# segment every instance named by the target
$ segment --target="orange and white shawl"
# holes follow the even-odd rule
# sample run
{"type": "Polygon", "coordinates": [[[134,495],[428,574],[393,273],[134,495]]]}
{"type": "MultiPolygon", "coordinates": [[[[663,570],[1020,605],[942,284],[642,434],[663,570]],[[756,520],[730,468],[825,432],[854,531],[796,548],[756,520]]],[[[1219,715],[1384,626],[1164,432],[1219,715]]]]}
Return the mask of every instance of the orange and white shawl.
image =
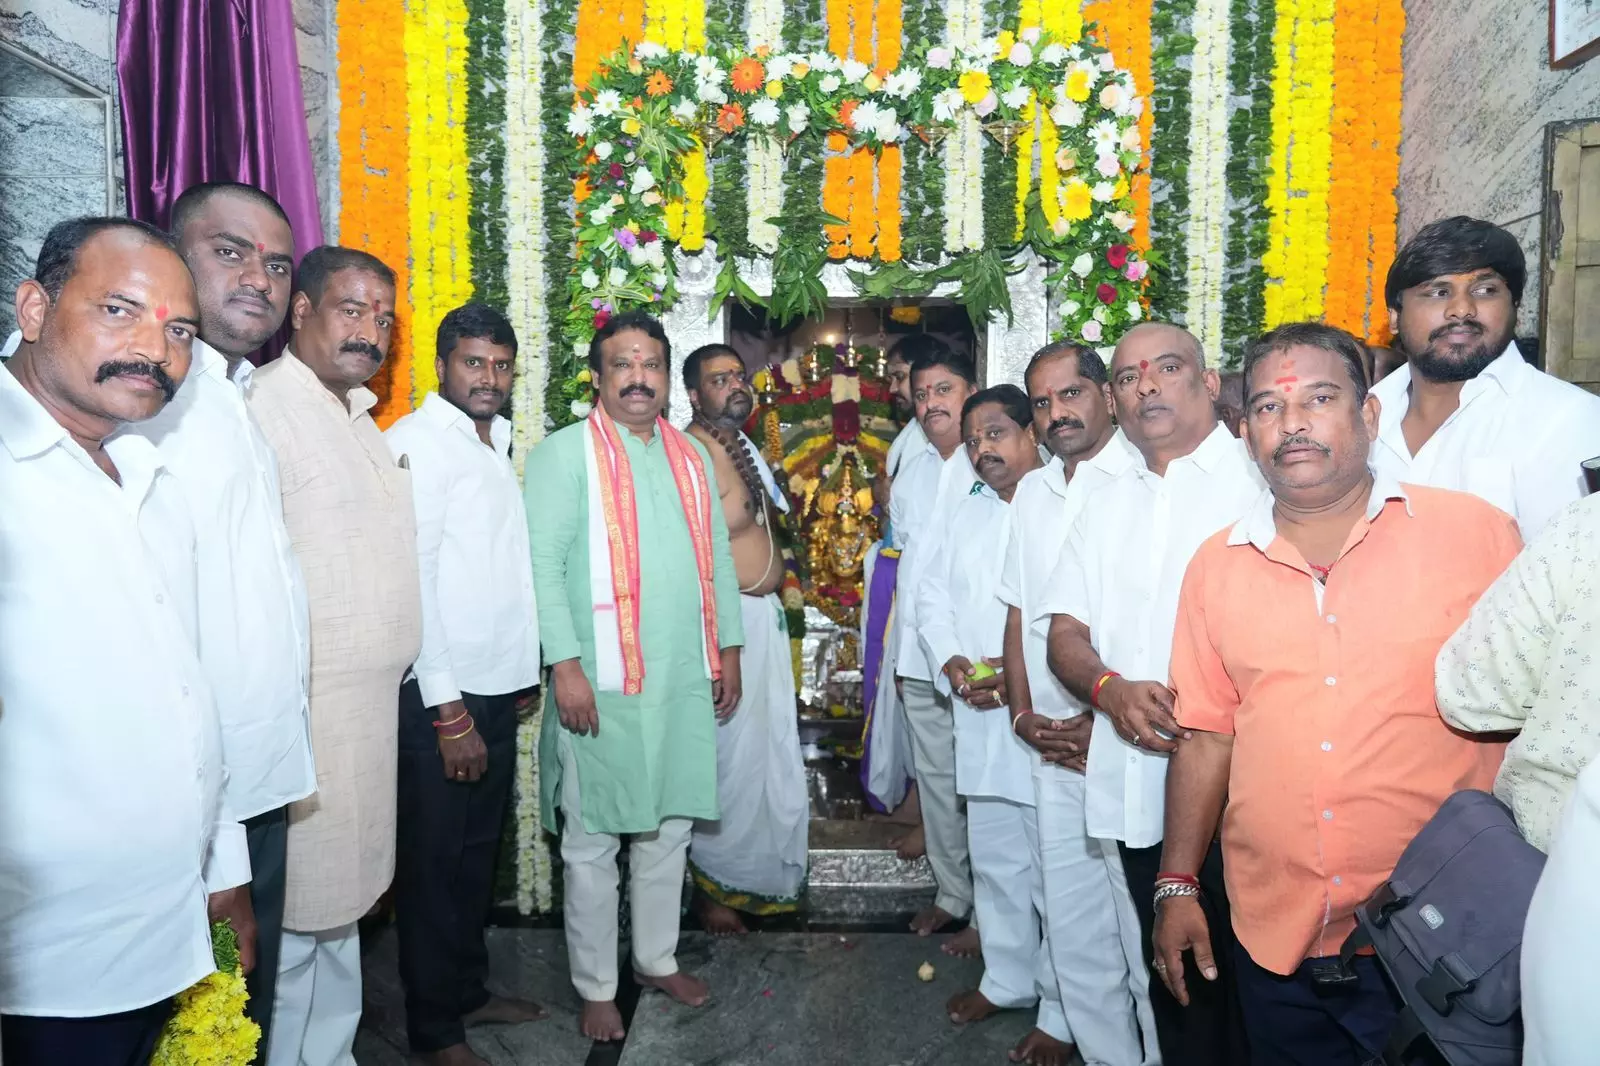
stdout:
{"type": "MultiPolygon", "coordinates": [[[[589,444],[586,453],[590,579],[596,649],[598,690],[641,694],[645,673],[641,636],[641,570],[635,488],[625,448],[616,426],[597,406],[588,416],[589,444]]],[[[720,679],[720,655],[717,631],[711,508],[716,505],[702,458],[690,438],[658,416],[657,428],[680,498],[693,546],[700,593],[703,654],[707,678],[720,679]]]]}

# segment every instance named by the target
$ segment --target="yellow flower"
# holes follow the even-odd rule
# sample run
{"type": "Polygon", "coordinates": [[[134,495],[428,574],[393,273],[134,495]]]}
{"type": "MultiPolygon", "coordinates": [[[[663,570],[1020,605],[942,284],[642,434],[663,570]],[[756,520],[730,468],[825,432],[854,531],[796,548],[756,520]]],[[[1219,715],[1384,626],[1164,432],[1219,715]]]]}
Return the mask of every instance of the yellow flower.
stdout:
{"type": "Polygon", "coordinates": [[[1130,188],[1126,176],[1121,176],[1118,180],[1114,188],[1113,195],[1113,200],[1120,200],[1126,198],[1129,194],[1130,188]]]}
{"type": "Polygon", "coordinates": [[[1016,42],[1016,38],[1013,32],[1007,30],[1001,32],[997,37],[995,58],[1004,58],[1010,53],[1016,42]]]}
{"type": "Polygon", "coordinates": [[[791,71],[794,78],[803,78],[810,72],[810,67],[808,63],[801,62],[793,64],[791,71]]]}
{"type": "Polygon", "coordinates": [[[592,379],[592,372],[587,366],[580,370],[576,376],[576,380],[585,384],[589,383],[592,379]]]}
{"type": "Polygon", "coordinates": [[[976,70],[970,70],[963,73],[959,78],[958,86],[964,100],[969,103],[976,104],[987,96],[991,87],[991,78],[987,72],[976,70]]]}
{"type": "Polygon", "coordinates": [[[1081,70],[1073,70],[1068,76],[1066,81],[1065,90],[1068,99],[1080,103],[1088,100],[1090,93],[1089,75],[1087,71],[1081,70]]]}
{"type": "Polygon", "coordinates": [[[876,91],[882,84],[882,80],[874,70],[867,74],[863,81],[864,87],[869,91],[876,91]]]}
{"type": "Polygon", "coordinates": [[[766,95],[770,98],[775,100],[781,98],[783,91],[783,85],[781,80],[777,79],[767,81],[765,88],[766,95]]]}
{"type": "Polygon", "coordinates": [[[623,120],[621,124],[621,128],[623,132],[629,135],[636,135],[641,131],[641,126],[638,120],[632,117],[628,117],[623,120]]]}
{"type": "Polygon", "coordinates": [[[1089,186],[1081,180],[1074,180],[1068,183],[1064,191],[1062,205],[1063,217],[1070,221],[1080,221],[1089,218],[1093,205],[1092,193],[1089,186]]]}

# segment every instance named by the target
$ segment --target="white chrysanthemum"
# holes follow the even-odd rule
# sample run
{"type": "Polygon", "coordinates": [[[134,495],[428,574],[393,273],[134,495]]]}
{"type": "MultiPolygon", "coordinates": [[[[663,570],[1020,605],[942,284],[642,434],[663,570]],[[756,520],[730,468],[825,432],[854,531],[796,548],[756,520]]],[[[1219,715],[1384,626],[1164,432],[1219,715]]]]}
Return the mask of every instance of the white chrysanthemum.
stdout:
{"type": "Polygon", "coordinates": [[[1014,109],[1019,109],[1026,105],[1029,99],[1031,91],[1025,83],[1019,83],[1001,95],[1000,99],[1007,106],[1014,109]]]}
{"type": "Polygon", "coordinates": [[[697,96],[702,103],[712,105],[719,105],[728,101],[725,93],[716,82],[697,80],[696,87],[697,96]]]}
{"type": "Polygon", "coordinates": [[[719,81],[726,75],[715,58],[710,56],[700,55],[695,58],[695,71],[697,79],[714,83],[719,81]]]}
{"type": "Polygon", "coordinates": [[[932,107],[932,113],[935,120],[942,122],[950,121],[964,104],[964,99],[959,89],[945,89],[935,96],[932,107]]]}
{"type": "Polygon", "coordinates": [[[884,92],[891,96],[902,99],[907,98],[921,86],[922,78],[920,71],[913,68],[903,68],[892,73],[886,78],[883,87],[884,92]]]}
{"type": "Polygon", "coordinates": [[[1067,129],[1075,129],[1081,127],[1085,119],[1085,114],[1081,106],[1071,101],[1063,101],[1056,104],[1050,111],[1051,117],[1058,128],[1067,129]]]}
{"type": "Polygon", "coordinates": [[[872,130],[883,113],[882,109],[871,100],[861,102],[850,116],[849,125],[857,131],[863,132],[872,130]]]}
{"type": "Polygon", "coordinates": [[[823,76],[818,83],[821,91],[826,94],[831,94],[837,91],[842,85],[841,78],[836,74],[830,73],[823,76]]]}
{"type": "Polygon", "coordinates": [[[569,115],[565,127],[568,134],[574,137],[586,137],[592,132],[594,116],[591,111],[586,105],[579,103],[573,109],[569,115]]]}
{"type": "Polygon", "coordinates": [[[598,288],[600,284],[600,280],[598,274],[591,268],[586,268],[580,276],[580,283],[583,289],[588,290],[592,290],[598,288]]]}
{"type": "Polygon", "coordinates": [[[595,114],[600,117],[607,117],[618,113],[622,106],[622,99],[620,94],[617,90],[607,89],[598,93],[594,99],[593,108],[595,114]]]}
{"type": "Polygon", "coordinates": [[[873,132],[878,140],[887,143],[895,143],[903,138],[906,131],[900,123],[896,114],[892,109],[884,108],[872,128],[873,132]]]}
{"type": "Polygon", "coordinates": [[[664,266],[665,260],[665,247],[662,241],[658,240],[646,243],[642,242],[636,244],[629,252],[630,259],[635,266],[660,268],[664,266]]]}
{"type": "Polygon", "coordinates": [[[662,45],[651,42],[637,44],[634,50],[634,59],[643,62],[663,58],[668,55],[668,50],[662,45]]]}
{"type": "Polygon", "coordinates": [[[781,80],[788,77],[792,71],[795,60],[795,56],[788,54],[781,54],[770,57],[766,64],[766,75],[769,80],[781,80]]]}
{"type": "Polygon", "coordinates": [[[801,102],[790,105],[786,110],[786,118],[790,131],[797,134],[803,132],[807,128],[811,114],[808,105],[801,102]]]}
{"type": "Polygon", "coordinates": [[[1114,183],[1107,181],[1102,181],[1094,185],[1091,190],[1092,199],[1099,203],[1107,203],[1114,199],[1116,189],[1114,183]]]}
{"type": "Polygon", "coordinates": [[[1083,252],[1075,259],[1070,268],[1073,273],[1080,277],[1087,277],[1092,271],[1094,267],[1093,257],[1089,253],[1083,252]]]}
{"type": "Polygon", "coordinates": [[[698,113],[698,107],[693,100],[682,98],[672,105],[671,112],[680,122],[689,123],[695,119],[698,113]]]}
{"type": "Polygon", "coordinates": [[[1120,140],[1120,131],[1117,124],[1109,119],[1102,119],[1093,126],[1088,134],[1098,156],[1116,152],[1120,140]]]}
{"type": "Polygon", "coordinates": [[[852,83],[859,82],[864,79],[871,69],[864,63],[854,60],[844,60],[840,66],[840,71],[846,81],[852,83]]]}
{"type": "Polygon", "coordinates": [[[813,53],[810,59],[810,65],[813,69],[824,72],[839,71],[841,64],[839,58],[827,52],[813,53]]]}
{"type": "Polygon", "coordinates": [[[1066,49],[1058,43],[1051,43],[1043,48],[1039,54],[1040,62],[1050,66],[1056,66],[1065,62],[1067,55],[1066,49]]]}
{"type": "Polygon", "coordinates": [[[776,125],[780,116],[780,108],[776,101],[766,97],[762,97],[751,104],[748,113],[748,117],[753,124],[763,127],[772,127],[776,125]]]}
{"type": "Polygon", "coordinates": [[[631,183],[631,190],[634,195],[638,195],[656,186],[656,178],[647,167],[639,167],[634,171],[631,183]]]}

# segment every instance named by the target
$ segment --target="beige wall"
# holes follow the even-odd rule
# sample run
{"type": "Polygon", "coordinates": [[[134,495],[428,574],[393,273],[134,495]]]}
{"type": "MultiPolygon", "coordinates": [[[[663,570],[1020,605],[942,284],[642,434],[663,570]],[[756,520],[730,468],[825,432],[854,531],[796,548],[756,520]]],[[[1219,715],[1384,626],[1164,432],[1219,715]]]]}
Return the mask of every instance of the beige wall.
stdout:
{"type": "Polygon", "coordinates": [[[1600,58],[1567,72],[1548,68],[1548,0],[1407,0],[1399,212],[1401,241],[1432,219],[1464,212],[1505,225],[1519,236],[1529,259],[1530,283],[1522,308],[1521,333],[1537,333],[1544,130],[1547,122],[1600,117],[1600,58]]]}

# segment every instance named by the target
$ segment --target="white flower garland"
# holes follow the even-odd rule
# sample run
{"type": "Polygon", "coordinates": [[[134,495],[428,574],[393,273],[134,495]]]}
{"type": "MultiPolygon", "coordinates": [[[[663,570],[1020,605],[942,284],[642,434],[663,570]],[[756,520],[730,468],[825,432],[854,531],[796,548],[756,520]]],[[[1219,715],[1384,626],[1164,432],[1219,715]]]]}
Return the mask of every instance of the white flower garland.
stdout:
{"type": "Polygon", "coordinates": [[[777,216],[781,209],[783,185],[783,153],[777,140],[768,136],[752,136],[747,139],[747,176],[748,236],[752,245],[769,254],[776,252],[779,236],[778,227],[768,220],[777,216]]]}
{"type": "Polygon", "coordinates": [[[1198,0],[1193,19],[1194,49],[1191,76],[1191,123],[1189,133],[1189,170],[1190,210],[1186,226],[1188,300],[1185,321],[1213,365],[1220,359],[1223,334],[1224,233],[1227,210],[1226,175],[1227,150],[1228,50],[1231,30],[1229,0],[1198,0]]]}
{"type": "Polygon", "coordinates": [[[776,52],[781,48],[784,17],[783,0],[750,0],[747,8],[748,26],[747,38],[752,52],[763,46],[776,52]]]}
{"type": "MultiPolygon", "coordinates": [[[[544,397],[549,369],[544,354],[550,341],[543,259],[546,242],[543,220],[545,157],[540,74],[541,0],[505,0],[505,25],[507,54],[506,101],[506,182],[508,315],[518,335],[517,379],[513,392],[513,461],[520,477],[528,450],[543,437],[544,397]]],[[[517,907],[522,915],[550,910],[553,900],[550,852],[540,824],[540,792],[537,748],[543,705],[530,721],[518,724],[514,806],[517,907]]]]}
{"type": "Polygon", "coordinates": [[[978,47],[983,35],[983,0],[946,0],[946,42],[954,48],[971,50],[978,47]]]}

